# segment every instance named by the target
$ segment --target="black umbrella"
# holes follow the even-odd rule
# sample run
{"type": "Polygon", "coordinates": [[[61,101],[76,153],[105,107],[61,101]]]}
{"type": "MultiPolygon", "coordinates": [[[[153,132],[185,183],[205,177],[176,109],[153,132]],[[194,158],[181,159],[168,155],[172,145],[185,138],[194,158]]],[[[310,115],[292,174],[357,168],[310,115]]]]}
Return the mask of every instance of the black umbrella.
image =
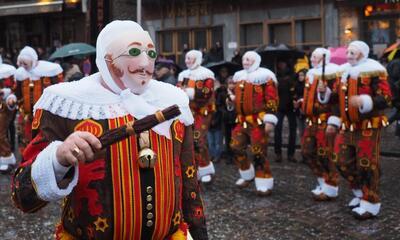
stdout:
{"type": "Polygon", "coordinates": [[[218,62],[215,62],[209,63],[203,66],[213,71],[217,76],[221,68],[226,67],[230,76],[233,75],[234,75],[234,73],[242,69],[242,66],[236,63],[231,62],[227,61],[222,61],[218,62]]]}
{"type": "Polygon", "coordinates": [[[295,60],[298,58],[303,58],[305,54],[305,53],[297,49],[281,43],[282,44],[271,44],[263,45],[259,47],[254,50],[255,51],[261,56],[262,60],[262,64],[271,67],[272,65],[275,70],[276,70],[276,64],[278,59],[283,59],[287,61],[290,60],[295,60]]]}

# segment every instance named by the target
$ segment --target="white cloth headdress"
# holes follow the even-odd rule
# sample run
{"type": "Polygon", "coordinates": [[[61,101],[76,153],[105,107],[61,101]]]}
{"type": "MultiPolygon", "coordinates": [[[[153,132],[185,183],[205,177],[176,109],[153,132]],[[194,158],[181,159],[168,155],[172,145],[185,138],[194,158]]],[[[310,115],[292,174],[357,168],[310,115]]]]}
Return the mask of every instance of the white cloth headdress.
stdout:
{"type": "Polygon", "coordinates": [[[33,69],[36,65],[38,60],[38,56],[36,52],[32,47],[26,46],[20,51],[20,52],[18,56],[17,61],[18,62],[22,59],[28,59],[32,61],[32,67],[33,69]]]}
{"type": "Polygon", "coordinates": [[[104,81],[110,89],[114,92],[118,94],[122,91],[115,82],[111,76],[110,72],[109,72],[105,58],[107,53],[107,47],[113,42],[121,37],[121,35],[127,32],[131,32],[144,31],[140,25],[135,22],[131,21],[127,21],[115,20],[104,27],[100,33],[97,39],[96,48],[96,64],[102,77],[104,81]]]}
{"type": "MultiPolygon", "coordinates": [[[[317,48],[313,51],[312,55],[317,54],[321,55],[322,57],[323,55],[324,53],[325,55],[325,64],[329,64],[330,62],[331,54],[329,50],[324,48],[317,48]]],[[[317,67],[321,67],[322,65],[322,61],[318,66],[314,66],[317,67]]]]}
{"type": "Polygon", "coordinates": [[[357,40],[358,41],[354,41],[349,44],[349,46],[357,48],[363,55],[363,57],[360,61],[367,59],[369,54],[370,49],[368,45],[365,42],[357,40]]]}
{"type": "Polygon", "coordinates": [[[253,64],[247,71],[249,73],[253,72],[259,68],[261,61],[261,57],[257,52],[253,51],[247,51],[243,56],[243,58],[248,57],[255,60],[253,64]]]}
{"type": "Polygon", "coordinates": [[[195,63],[189,68],[192,70],[196,68],[201,65],[202,61],[202,56],[203,58],[202,52],[197,50],[191,50],[186,53],[186,56],[190,56],[195,58],[195,63]]]}

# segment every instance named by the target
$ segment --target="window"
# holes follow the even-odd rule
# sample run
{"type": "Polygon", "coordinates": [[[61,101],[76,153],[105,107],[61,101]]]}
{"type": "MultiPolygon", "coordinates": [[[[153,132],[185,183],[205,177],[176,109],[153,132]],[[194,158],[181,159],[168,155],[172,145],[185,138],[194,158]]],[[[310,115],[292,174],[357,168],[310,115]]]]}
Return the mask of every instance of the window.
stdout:
{"type": "Polygon", "coordinates": [[[252,23],[250,24],[242,24],[240,27],[240,49],[244,51],[251,50],[263,44],[263,24],[261,23],[252,23]]]}
{"type": "Polygon", "coordinates": [[[279,23],[275,24],[269,24],[269,43],[274,44],[278,44],[282,43],[290,45],[292,45],[292,38],[291,23],[279,23]]]}
{"type": "Polygon", "coordinates": [[[317,19],[312,19],[296,20],[295,27],[296,34],[295,38],[296,44],[295,42],[296,47],[300,48],[301,50],[304,46],[308,46],[312,48],[318,47],[322,45],[323,45],[322,38],[322,23],[320,18],[315,18],[317,19]]]}
{"type": "Polygon", "coordinates": [[[189,49],[195,49],[200,50],[204,48],[209,50],[214,46],[216,41],[223,42],[222,27],[213,27],[211,28],[182,29],[177,30],[163,31],[158,32],[157,35],[159,44],[158,47],[160,55],[164,56],[175,61],[177,64],[183,68],[186,68],[184,62],[184,57],[185,52],[183,50],[184,43],[188,45],[189,49]]]}

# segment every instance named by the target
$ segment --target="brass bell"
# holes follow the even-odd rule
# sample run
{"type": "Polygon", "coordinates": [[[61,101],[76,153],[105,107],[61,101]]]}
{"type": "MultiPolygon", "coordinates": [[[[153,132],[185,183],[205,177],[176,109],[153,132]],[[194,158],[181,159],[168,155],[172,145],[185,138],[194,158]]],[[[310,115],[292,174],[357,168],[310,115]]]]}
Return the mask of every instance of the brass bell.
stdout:
{"type": "Polygon", "coordinates": [[[139,153],[139,157],[138,162],[140,167],[143,168],[154,168],[157,159],[157,155],[154,151],[149,148],[143,148],[139,153]]]}

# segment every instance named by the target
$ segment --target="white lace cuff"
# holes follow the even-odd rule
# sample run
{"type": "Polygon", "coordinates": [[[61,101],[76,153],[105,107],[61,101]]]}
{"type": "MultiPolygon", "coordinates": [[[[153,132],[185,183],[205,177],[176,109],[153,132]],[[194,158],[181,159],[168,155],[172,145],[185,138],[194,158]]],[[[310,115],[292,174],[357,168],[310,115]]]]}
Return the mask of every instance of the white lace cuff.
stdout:
{"type": "Polygon", "coordinates": [[[191,101],[192,99],[193,101],[195,93],[194,88],[186,88],[185,91],[191,101]]]}
{"type": "Polygon", "coordinates": [[[360,97],[362,100],[362,105],[359,109],[359,112],[365,114],[363,113],[367,113],[371,111],[372,111],[373,107],[373,103],[372,99],[369,95],[363,94],[361,94],[360,97]]]}
{"type": "Polygon", "coordinates": [[[321,104],[327,104],[329,102],[332,91],[331,90],[329,87],[326,87],[326,91],[323,93],[318,92],[317,94],[318,100],[321,104]]]}
{"type": "Polygon", "coordinates": [[[61,199],[66,196],[70,194],[74,187],[77,185],[79,172],[78,167],[74,167],[75,172],[72,180],[69,184],[65,189],[60,189],[58,185],[57,186],[56,171],[53,165],[53,161],[57,161],[56,158],[56,149],[63,143],[60,141],[55,141],[50,144],[43,150],[38,155],[32,166],[31,174],[32,180],[36,187],[37,195],[38,193],[39,198],[45,201],[55,201],[61,199]]]}
{"type": "MultiPolygon", "coordinates": [[[[13,94],[9,94],[11,95],[8,95],[5,101],[7,102],[5,103],[8,103],[9,100],[13,99],[16,104],[17,100],[17,99],[15,95],[13,94]]],[[[7,104],[7,105],[8,109],[11,110],[15,110],[17,105],[18,104],[11,105],[11,106],[7,104]]]]}

